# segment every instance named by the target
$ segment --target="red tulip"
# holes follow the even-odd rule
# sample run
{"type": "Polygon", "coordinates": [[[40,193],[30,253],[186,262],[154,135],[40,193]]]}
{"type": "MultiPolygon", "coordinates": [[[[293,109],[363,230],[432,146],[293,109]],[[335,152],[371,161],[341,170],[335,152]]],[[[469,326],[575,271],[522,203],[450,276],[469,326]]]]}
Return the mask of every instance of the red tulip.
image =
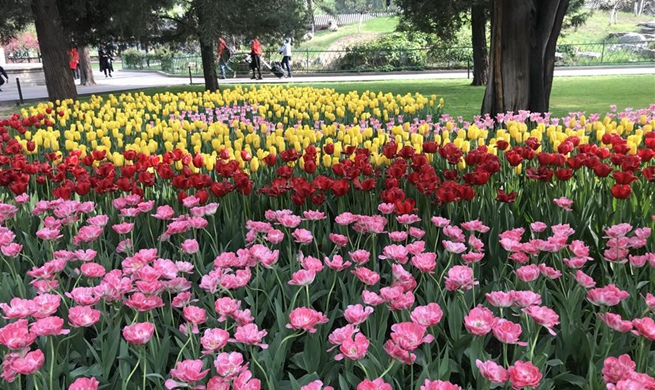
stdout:
{"type": "Polygon", "coordinates": [[[611,192],[614,197],[618,199],[625,199],[629,198],[632,192],[631,187],[628,185],[620,184],[616,184],[612,187],[611,192]]]}

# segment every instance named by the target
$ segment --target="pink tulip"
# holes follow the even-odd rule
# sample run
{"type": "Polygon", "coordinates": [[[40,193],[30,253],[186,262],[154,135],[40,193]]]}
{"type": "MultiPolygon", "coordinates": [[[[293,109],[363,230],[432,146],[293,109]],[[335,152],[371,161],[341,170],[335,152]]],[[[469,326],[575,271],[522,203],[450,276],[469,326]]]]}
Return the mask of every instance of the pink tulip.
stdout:
{"type": "Polygon", "coordinates": [[[183,252],[190,255],[195,253],[199,251],[200,247],[199,248],[199,243],[194,239],[186,239],[180,246],[183,252]]]}
{"type": "Polygon", "coordinates": [[[547,307],[543,306],[531,306],[523,309],[522,311],[527,314],[538,324],[544,326],[548,330],[550,334],[554,336],[556,335],[552,328],[559,323],[559,316],[551,309],[547,307]]]}
{"type": "Polygon", "coordinates": [[[522,332],[522,328],[519,324],[503,319],[498,319],[493,326],[492,331],[494,337],[503,343],[508,344],[516,344],[520,346],[528,346],[527,342],[522,342],[518,340],[522,332]]]}
{"type": "Polygon", "coordinates": [[[513,306],[520,307],[526,307],[536,305],[541,305],[542,302],[540,294],[530,291],[511,291],[510,293],[512,297],[513,302],[513,306]]]}
{"type": "Polygon", "coordinates": [[[8,257],[13,258],[17,257],[20,253],[23,248],[23,245],[15,243],[9,243],[9,244],[1,246],[0,249],[3,254],[8,257]]]}
{"type": "Polygon", "coordinates": [[[397,231],[393,232],[388,233],[390,240],[397,242],[401,242],[406,240],[408,236],[408,233],[403,231],[397,231]]]}
{"type": "Polygon", "coordinates": [[[603,376],[603,380],[607,383],[617,384],[627,373],[632,372],[636,369],[636,364],[628,354],[624,354],[617,357],[607,357],[604,361],[602,372],[603,376]]]}
{"type": "Polygon", "coordinates": [[[402,245],[398,245],[392,244],[393,245],[388,245],[383,248],[382,254],[378,256],[378,258],[384,260],[386,259],[398,262],[398,263],[405,264],[408,259],[408,252],[406,247],[402,245]]]}
{"type": "Polygon", "coordinates": [[[416,323],[420,325],[428,327],[436,325],[440,322],[443,316],[443,312],[440,307],[437,303],[430,303],[425,306],[417,306],[412,312],[410,316],[412,322],[416,323]]]}
{"type": "Polygon", "coordinates": [[[344,357],[350,360],[358,360],[364,358],[367,352],[370,343],[368,339],[361,333],[355,333],[354,339],[350,338],[346,338],[341,344],[339,348],[341,353],[336,355],[334,359],[338,361],[343,359],[344,357]]]}
{"type": "Polygon", "coordinates": [[[414,227],[410,227],[409,229],[409,233],[411,237],[415,238],[420,240],[426,233],[424,230],[414,227]]]}
{"type": "Polygon", "coordinates": [[[337,271],[341,271],[349,267],[352,263],[349,261],[344,261],[343,257],[341,255],[335,254],[332,259],[325,257],[324,261],[327,266],[332,269],[337,271]]]}
{"type": "Polygon", "coordinates": [[[491,305],[495,307],[504,308],[511,307],[514,303],[513,294],[510,292],[495,291],[493,292],[485,294],[487,302],[491,305]]]}
{"type": "Polygon", "coordinates": [[[324,386],[323,382],[319,380],[316,380],[306,385],[301,387],[300,390],[334,390],[334,388],[330,386],[324,386]]]}
{"type": "Polygon", "coordinates": [[[301,259],[301,266],[303,269],[317,273],[323,270],[324,266],[322,262],[318,259],[311,256],[306,256],[301,259]]]}
{"type": "Polygon", "coordinates": [[[506,369],[494,362],[490,361],[483,362],[478,359],[476,361],[476,365],[480,372],[482,376],[493,383],[498,384],[503,384],[509,380],[509,375],[506,369]]]}
{"type": "Polygon", "coordinates": [[[207,355],[214,353],[216,351],[221,349],[226,346],[229,338],[229,334],[226,330],[215,328],[210,329],[206,329],[203,336],[201,338],[201,344],[204,349],[202,354],[207,355]]]}
{"type": "Polygon", "coordinates": [[[383,298],[377,294],[369,291],[368,290],[364,290],[363,292],[362,290],[362,299],[367,305],[376,306],[377,306],[385,302],[384,298],[383,298]]]}
{"type": "Polygon", "coordinates": [[[459,385],[453,384],[451,382],[438,380],[431,381],[427,378],[424,383],[420,388],[420,390],[463,390],[459,385]]]}
{"type": "Polygon", "coordinates": [[[218,315],[219,315],[218,322],[223,322],[237,310],[239,309],[241,302],[236,300],[229,297],[223,297],[216,300],[215,305],[215,309],[218,315]]]}
{"type": "Polygon", "coordinates": [[[380,378],[375,378],[377,379],[371,380],[367,379],[359,383],[356,390],[393,390],[392,386],[384,381],[380,378]]]}
{"type": "Polygon", "coordinates": [[[69,386],[68,390],[97,390],[100,383],[96,378],[78,378],[69,386]]]}
{"type": "Polygon", "coordinates": [[[385,214],[390,214],[394,212],[395,210],[395,205],[392,203],[380,203],[377,208],[380,213],[385,214]]]}
{"type": "Polygon", "coordinates": [[[35,303],[31,300],[24,299],[18,298],[12,298],[9,305],[5,303],[0,303],[0,309],[3,311],[5,319],[18,319],[25,318],[32,315],[36,311],[36,307],[35,303]]]}
{"type": "Polygon", "coordinates": [[[397,323],[391,326],[392,332],[390,336],[393,342],[405,351],[412,351],[419,347],[422,343],[431,343],[435,338],[429,334],[426,335],[427,327],[410,322],[403,322],[401,323],[397,323]]]}
{"type": "Polygon", "coordinates": [[[106,270],[102,265],[95,263],[84,263],[80,268],[80,272],[85,276],[91,278],[98,278],[102,277],[106,274],[106,270]]]}
{"type": "Polygon", "coordinates": [[[335,348],[335,347],[340,345],[347,339],[351,339],[353,335],[360,331],[353,326],[355,325],[349,324],[343,327],[335,329],[328,337],[328,342],[334,345],[334,347],[330,348],[328,352],[335,348]]]}
{"type": "Polygon", "coordinates": [[[450,222],[448,219],[440,217],[433,217],[432,216],[431,221],[436,227],[441,228],[445,228],[443,227],[449,226],[450,222]]]}
{"type": "Polygon", "coordinates": [[[461,243],[465,242],[465,236],[463,232],[463,230],[456,226],[449,225],[449,226],[444,227],[443,231],[444,235],[445,235],[453,241],[457,243],[461,243]]]}
{"type": "Polygon", "coordinates": [[[274,244],[278,244],[284,240],[284,233],[281,231],[277,229],[272,229],[268,231],[266,236],[266,240],[274,244]]]}
{"type": "Polygon", "coordinates": [[[627,223],[622,223],[610,227],[605,230],[605,235],[606,233],[607,237],[614,238],[623,237],[633,229],[632,225],[631,225],[627,223]]]}
{"type": "Polygon", "coordinates": [[[454,242],[446,240],[442,240],[442,244],[444,245],[446,251],[453,253],[458,254],[465,252],[467,248],[465,244],[457,242],[454,242]]]}
{"type": "Polygon", "coordinates": [[[328,318],[322,313],[306,307],[300,307],[295,309],[289,314],[290,323],[286,325],[287,328],[297,330],[302,330],[310,333],[314,333],[318,330],[315,327],[320,324],[324,324],[328,322],[328,318]]]}
{"type": "Polygon", "coordinates": [[[478,305],[477,307],[470,310],[468,314],[464,318],[464,323],[467,330],[471,333],[477,336],[483,336],[491,332],[494,325],[498,320],[489,309],[482,306],[483,305],[478,305]]]}
{"type": "Polygon", "coordinates": [[[625,291],[618,289],[613,283],[602,288],[595,288],[591,290],[587,293],[587,299],[593,304],[599,306],[603,305],[608,306],[615,306],[625,299],[629,297],[629,293],[625,291]]]}
{"type": "Polygon", "coordinates": [[[537,388],[543,376],[537,367],[535,367],[532,363],[528,362],[516,361],[513,365],[508,368],[509,380],[511,383],[513,388],[517,390],[529,387],[537,388]]]}
{"type": "Polygon", "coordinates": [[[365,250],[357,250],[354,252],[349,252],[349,255],[353,262],[354,262],[359,265],[362,265],[368,262],[370,258],[370,252],[369,252],[365,250]]]}
{"type": "Polygon", "coordinates": [[[623,320],[619,314],[607,313],[603,314],[599,313],[598,315],[601,320],[607,324],[607,326],[619,332],[625,333],[630,331],[633,329],[633,325],[631,321],[623,320]]]}
{"type": "Polygon", "coordinates": [[[448,291],[469,290],[480,283],[473,278],[473,269],[466,266],[454,266],[449,270],[445,279],[445,286],[448,291]]]}
{"type": "Polygon", "coordinates": [[[360,267],[352,271],[351,272],[363,283],[370,286],[375,285],[380,279],[380,275],[377,273],[369,269],[364,267],[360,267]]]}
{"type": "Polygon", "coordinates": [[[412,257],[411,262],[416,268],[422,272],[430,273],[430,274],[434,273],[434,269],[436,268],[436,261],[437,257],[436,253],[423,253],[416,255],[412,257]]]}
{"type": "Polygon", "coordinates": [[[538,266],[534,264],[529,265],[521,267],[516,270],[516,274],[519,279],[520,280],[527,283],[534,281],[540,276],[540,271],[538,266]]]}
{"type": "Polygon", "coordinates": [[[45,357],[42,351],[37,349],[37,350],[27,353],[24,357],[20,357],[14,360],[11,365],[11,368],[16,372],[23,375],[29,375],[33,374],[39,370],[45,361],[45,357]]]}
{"type": "Polygon", "coordinates": [[[64,335],[70,333],[70,330],[66,329],[63,329],[64,322],[63,318],[52,316],[40,319],[30,325],[30,331],[39,336],[45,336],[64,335]]]}
{"type": "Polygon", "coordinates": [[[572,211],[571,205],[572,206],[573,205],[573,201],[565,197],[561,197],[556,199],[555,200],[554,198],[553,203],[559,207],[563,208],[566,211],[572,211]]]}
{"type": "Polygon", "coordinates": [[[250,345],[255,345],[260,347],[263,349],[267,349],[269,345],[260,343],[267,334],[267,330],[259,330],[256,324],[247,324],[242,326],[238,326],[234,335],[234,341],[250,345]]]}
{"type": "Polygon", "coordinates": [[[347,245],[349,240],[348,241],[348,237],[340,234],[330,233],[328,236],[330,240],[331,241],[338,247],[343,247],[347,245]]]}
{"type": "Polygon", "coordinates": [[[125,222],[124,223],[116,224],[112,226],[112,228],[116,233],[121,234],[121,235],[130,233],[133,229],[135,223],[131,223],[125,222]]]}
{"type": "Polygon", "coordinates": [[[131,325],[124,327],[122,332],[123,336],[127,342],[131,344],[142,345],[147,343],[152,337],[154,333],[155,327],[154,323],[146,322],[141,323],[135,323],[131,325]]]}
{"type": "Polygon", "coordinates": [[[75,327],[89,327],[93,325],[99,321],[101,313],[97,310],[91,308],[87,306],[74,306],[69,309],[68,318],[70,326],[75,327]]]}
{"type": "Polygon", "coordinates": [[[302,269],[292,274],[292,278],[287,284],[301,286],[305,286],[311,284],[314,280],[317,272],[302,269]]]}
{"type": "Polygon", "coordinates": [[[292,235],[297,243],[302,244],[308,244],[312,242],[313,241],[313,237],[310,231],[305,229],[300,229],[300,228],[293,231],[292,235]]]}
{"type": "Polygon", "coordinates": [[[544,232],[542,231],[546,230],[547,226],[545,223],[537,221],[534,222],[530,224],[530,228],[533,232],[537,233],[544,232]]]}
{"type": "Polygon", "coordinates": [[[244,361],[242,353],[237,352],[230,352],[232,353],[223,352],[218,355],[214,362],[214,365],[218,374],[228,380],[234,378],[242,372],[248,368],[248,364],[244,365],[244,361]]]}
{"type": "Polygon", "coordinates": [[[655,322],[652,318],[648,317],[642,318],[636,318],[632,320],[632,324],[633,324],[636,330],[634,332],[635,334],[639,334],[645,337],[650,340],[655,341],[655,322]]]}
{"type": "Polygon", "coordinates": [[[655,312],[655,296],[648,292],[645,298],[645,301],[648,307],[651,311],[655,312]]]}
{"type": "Polygon", "coordinates": [[[0,343],[11,350],[21,350],[31,345],[36,340],[37,336],[36,334],[29,331],[28,326],[28,321],[24,319],[17,320],[19,321],[11,323],[0,329],[0,343]]]}
{"type": "Polygon", "coordinates": [[[374,308],[370,306],[363,307],[360,303],[355,305],[349,305],[344,312],[344,318],[350,323],[354,325],[358,325],[362,323],[374,312],[374,308]]]}
{"type": "Polygon", "coordinates": [[[177,363],[175,368],[170,371],[171,376],[183,383],[181,383],[171,380],[167,380],[165,384],[166,388],[170,390],[179,387],[188,387],[187,385],[201,380],[206,376],[209,371],[209,369],[202,371],[204,364],[201,360],[185,360],[177,363]]]}
{"type": "Polygon", "coordinates": [[[588,289],[596,286],[596,282],[594,281],[592,277],[586,274],[580,270],[578,270],[575,275],[575,278],[581,286],[588,289]]]}
{"type": "Polygon", "coordinates": [[[173,218],[175,214],[175,213],[172,207],[168,205],[163,205],[165,206],[159,206],[157,209],[156,214],[151,215],[157,219],[164,220],[168,220],[173,218]]]}

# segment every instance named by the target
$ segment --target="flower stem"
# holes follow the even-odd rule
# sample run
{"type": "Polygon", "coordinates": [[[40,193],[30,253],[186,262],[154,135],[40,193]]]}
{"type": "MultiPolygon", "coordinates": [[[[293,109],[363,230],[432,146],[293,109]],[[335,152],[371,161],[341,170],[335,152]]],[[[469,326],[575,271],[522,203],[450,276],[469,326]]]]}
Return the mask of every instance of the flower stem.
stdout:
{"type": "Polygon", "coordinates": [[[51,336],[49,340],[51,352],[51,357],[49,375],[49,388],[53,390],[53,371],[54,367],[55,353],[53,337],[51,336]]]}
{"type": "Polygon", "coordinates": [[[135,366],[132,370],[123,384],[123,390],[125,390],[130,381],[131,378],[134,374],[141,363],[141,355],[139,355],[139,358],[136,365],[135,366]]]}
{"type": "Polygon", "coordinates": [[[272,387],[270,381],[266,372],[264,369],[257,360],[254,353],[254,348],[250,347],[250,354],[251,358],[257,367],[261,370],[268,385],[268,389],[270,390],[274,390],[274,387],[272,387]]]}
{"type": "Polygon", "coordinates": [[[380,378],[384,378],[385,375],[393,368],[395,361],[396,360],[392,360],[390,365],[389,366],[380,376],[380,378]]]}

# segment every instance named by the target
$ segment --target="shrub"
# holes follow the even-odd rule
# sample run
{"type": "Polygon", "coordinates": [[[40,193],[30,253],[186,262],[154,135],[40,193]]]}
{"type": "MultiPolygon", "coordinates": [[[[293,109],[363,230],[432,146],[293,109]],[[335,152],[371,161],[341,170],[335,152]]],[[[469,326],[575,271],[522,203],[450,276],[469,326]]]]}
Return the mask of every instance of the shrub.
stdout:
{"type": "Polygon", "coordinates": [[[134,49],[128,49],[122,53],[121,57],[123,62],[123,67],[131,69],[141,69],[145,66],[146,60],[146,55],[144,52],[134,49]]]}
{"type": "Polygon", "coordinates": [[[407,33],[396,33],[368,43],[356,45],[346,49],[346,54],[338,61],[337,69],[346,70],[371,71],[389,71],[399,69],[424,69],[427,63],[427,54],[424,49],[425,43],[423,40],[412,40],[407,33]]]}

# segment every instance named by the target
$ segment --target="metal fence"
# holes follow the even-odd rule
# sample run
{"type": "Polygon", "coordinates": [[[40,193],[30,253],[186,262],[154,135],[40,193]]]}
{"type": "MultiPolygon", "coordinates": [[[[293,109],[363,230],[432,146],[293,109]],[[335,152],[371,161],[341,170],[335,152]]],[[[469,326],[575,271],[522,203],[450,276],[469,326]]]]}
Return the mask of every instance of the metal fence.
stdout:
{"type": "MultiPolygon", "coordinates": [[[[292,58],[292,71],[302,73],[355,72],[414,70],[446,70],[466,69],[472,67],[472,47],[435,47],[420,49],[403,49],[371,50],[364,48],[351,48],[340,50],[303,50],[294,52],[292,58]]],[[[607,41],[599,43],[567,44],[557,45],[556,66],[583,66],[649,64],[655,63],[655,41],[645,41],[624,43],[607,41]]],[[[202,64],[200,56],[175,57],[166,63],[150,62],[150,66],[144,68],[157,69],[172,74],[202,73],[202,64]]],[[[248,54],[242,52],[233,54],[229,66],[241,73],[245,73],[249,71],[248,54]]],[[[277,53],[270,52],[264,54],[263,59],[269,63],[282,59],[277,53]]]]}

